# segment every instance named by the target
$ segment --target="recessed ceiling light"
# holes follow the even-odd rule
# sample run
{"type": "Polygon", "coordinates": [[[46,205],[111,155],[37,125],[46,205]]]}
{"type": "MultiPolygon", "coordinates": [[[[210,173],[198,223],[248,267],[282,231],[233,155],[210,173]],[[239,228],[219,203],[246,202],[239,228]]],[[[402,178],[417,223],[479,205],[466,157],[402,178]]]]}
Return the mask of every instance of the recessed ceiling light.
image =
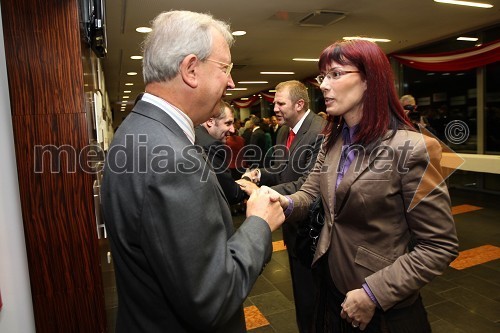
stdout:
{"type": "Polygon", "coordinates": [[[130,98],[128,97],[130,96],[124,96],[121,98],[126,99],[130,98]]]}
{"type": "Polygon", "coordinates": [[[131,90],[124,90],[123,93],[131,93],[131,90]]]}
{"type": "Polygon", "coordinates": [[[131,83],[125,83],[125,86],[132,86],[135,84],[131,83]]]}
{"type": "Polygon", "coordinates": [[[231,33],[233,34],[231,35],[238,36],[242,36],[246,34],[246,31],[235,31],[231,33]]]}
{"type": "Polygon", "coordinates": [[[373,42],[391,42],[391,40],[389,39],[374,38],[364,37],[354,36],[356,37],[343,37],[344,40],[365,40],[373,42]]]}
{"type": "Polygon", "coordinates": [[[260,74],[269,75],[291,75],[296,73],[294,72],[260,72],[260,74]]]}
{"type": "Polygon", "coordinates": [[[226,96],[230,96],[234,94],[231,93],[225,93],[226,96]]]}
{"type": "Polygon", "coordinates": [[[478,38],[470,37],[458,37],[457,40],[464,41],[469,41],[474,42],[478,41],[478,38]]]}
{"type": "Polygon", "coordinates": [[[139,60],[143,59],[143,56],[137,55],[135,56],[131,56],[130,58],[134,60],[139,60]]]}
{"type": "Polygon", "coordinates": [[[241,100],[246,100],[250,99],[246,97],[242,97],[242,98],[239,99],[241,100]]]}
{"type": "Polygon", "coordinates": [[[291,60],[296,61],[313,62],[317,62],[320,60],[317,58],[294,58],[291,60]]]}
{"type": "Polygon", "coordinates": [[[276,90],[274,89],[269,90],[270,94],[272,92],[276,92],[276,90]]]}
{"type": "Polygon", "coordinates": [[[470,2],[466,1],[446,0],[434,0],[435,2],[442,3],[458,5],[475,7],[484,8],[491,8],[494,6],[493,5],[485,3],[470,2]]]}
{"type": "Polygon", "coordinates": [[[148,33],[152,31],[152,29],[148,27],[140,27],[136,28],[136,31],[140,33],[148,33]]]}
{"type": "Polygon", "coordinates": [[[139,74],[136,72],[127,72],[127,75],[132,76],[139,74]]]}
{"type": "Polygon", "coordinates": [[[267,81],[238,81],[239,84],[266,84],[269,82],[267,81]]]}
{"type": "Polygon", "coordinates": [[[246,88],[229,88],[225,90],[229,91],[243,91],[248,89],[246,88]]]}

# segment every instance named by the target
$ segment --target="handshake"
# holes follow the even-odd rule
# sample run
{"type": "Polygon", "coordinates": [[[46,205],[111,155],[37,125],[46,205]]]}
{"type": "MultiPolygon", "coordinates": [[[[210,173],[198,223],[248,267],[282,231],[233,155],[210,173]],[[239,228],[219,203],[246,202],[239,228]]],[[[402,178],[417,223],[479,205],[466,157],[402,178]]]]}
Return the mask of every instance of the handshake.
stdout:
{"type": "Polygon", "coordinates": [[[260,181],[261,174],[260,170],[258,168],[251,170],[252,169],[247,169],[246,171],[239,180],[236,180],[236,182],[245,193],[250,196],[255,190],[259,189],[258,185],[260,181]]]}

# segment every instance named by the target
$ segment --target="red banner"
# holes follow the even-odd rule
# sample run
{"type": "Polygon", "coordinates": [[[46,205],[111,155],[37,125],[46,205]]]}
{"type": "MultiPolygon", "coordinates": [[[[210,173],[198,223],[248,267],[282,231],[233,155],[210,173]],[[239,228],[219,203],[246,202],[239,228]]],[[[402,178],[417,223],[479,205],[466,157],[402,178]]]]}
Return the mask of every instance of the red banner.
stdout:
{"type": "Polygon", "coordinates": [[[390,56],[406,66],[421,70],[437,72],[460,71],[464,71],[487,65],[495,62],[500,61],[500,39],[480,46],[463,50],[450,52],[431,54],[417,54],[413,55],[409,54],[391,54],[390,56]]]}

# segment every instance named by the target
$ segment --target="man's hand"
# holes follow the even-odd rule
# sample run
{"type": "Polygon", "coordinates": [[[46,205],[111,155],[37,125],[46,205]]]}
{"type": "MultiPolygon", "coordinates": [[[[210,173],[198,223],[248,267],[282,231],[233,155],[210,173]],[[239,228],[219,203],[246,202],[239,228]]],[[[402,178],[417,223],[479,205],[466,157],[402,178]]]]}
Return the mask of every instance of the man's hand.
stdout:
{"type": "Polygon", "coordinates": [[[279,201],[279,197],[276,196],[277,192],[273,191],[269,188],[264,186],[259,189],[254,191],[250,197],[247,203],[246,216],[248,217],[254,215],[262,218],[267,222],[272,232],[279,228],[285,219],[284,213],[279,201]]]}
{"type": "Polygon", "coordinates": [[[257,168],[252,170],[249,169],[243,174],[242,179],[246,179],[256,184],[259,183],[261,174],[259,169],[257,168]]]}
{"type": "Polygon", "coordinates": [[[236,180],[236,182],[245,193],[250,196],[254,191],[259,189],[258,185],[250,181],[243,179],[238,179],[240,180],[236,180]]]}
{"type": "Polygon", "coordinates": [[[363,288],[359,288],[348,292],[344,301],[342,304],[341,317],[347,321],[347,322],[351,323],[353,327],[359,327],[361,331],[366,328],[368,324],[371,320],[375,312],[376,306],[366,293],[363,288]]]}

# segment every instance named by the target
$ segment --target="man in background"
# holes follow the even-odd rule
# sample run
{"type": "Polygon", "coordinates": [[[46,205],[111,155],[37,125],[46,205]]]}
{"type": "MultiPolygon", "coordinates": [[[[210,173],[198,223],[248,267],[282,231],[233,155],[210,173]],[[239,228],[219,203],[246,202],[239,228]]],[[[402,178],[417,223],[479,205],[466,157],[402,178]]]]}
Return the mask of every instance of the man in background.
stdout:
{"type": "Polygon", "coordinates": [[[202,146],[217,176],[219,182],[230,205],[233,205],[241,202],[248,196],[234,180],[229,167],[229,163],[231,159],[232,152],[226,144],[227,138],[235,132],[234,125],[234,115],[232,107],[222,100],[219,107],[220,113],[195,128],[195,143],[202,146]]]}
{"type": "MultiPolygon", "coordinates": [[[[303,183],[307,175],[314,165],[321,146],[323,137],[321,133],[326,123],[324,119],[309,110],[309,98],[306,86],[298,81],[292,80],[279,83],[276,87],[274,111],[278,122],[281,126],[277,134],[276,145],[274,149],[274,158],[270,167],[255,169],[243,174],[254,182],[271,187],[281,194],[286,195],[295,193],[303,183]]],[[[297,323],[301,333],[309,332],[313,321],[314,299],[314,284],[311,269],[299,260],[295,252],[295,246],[297,234],[297,225],[292,223],[284,223],[283,228],[283,238],[287,248],[289,258],[296,312],[297,323]]],[[[252,192],[252,186],[239,180],[248,194],[252,192]]]]}

